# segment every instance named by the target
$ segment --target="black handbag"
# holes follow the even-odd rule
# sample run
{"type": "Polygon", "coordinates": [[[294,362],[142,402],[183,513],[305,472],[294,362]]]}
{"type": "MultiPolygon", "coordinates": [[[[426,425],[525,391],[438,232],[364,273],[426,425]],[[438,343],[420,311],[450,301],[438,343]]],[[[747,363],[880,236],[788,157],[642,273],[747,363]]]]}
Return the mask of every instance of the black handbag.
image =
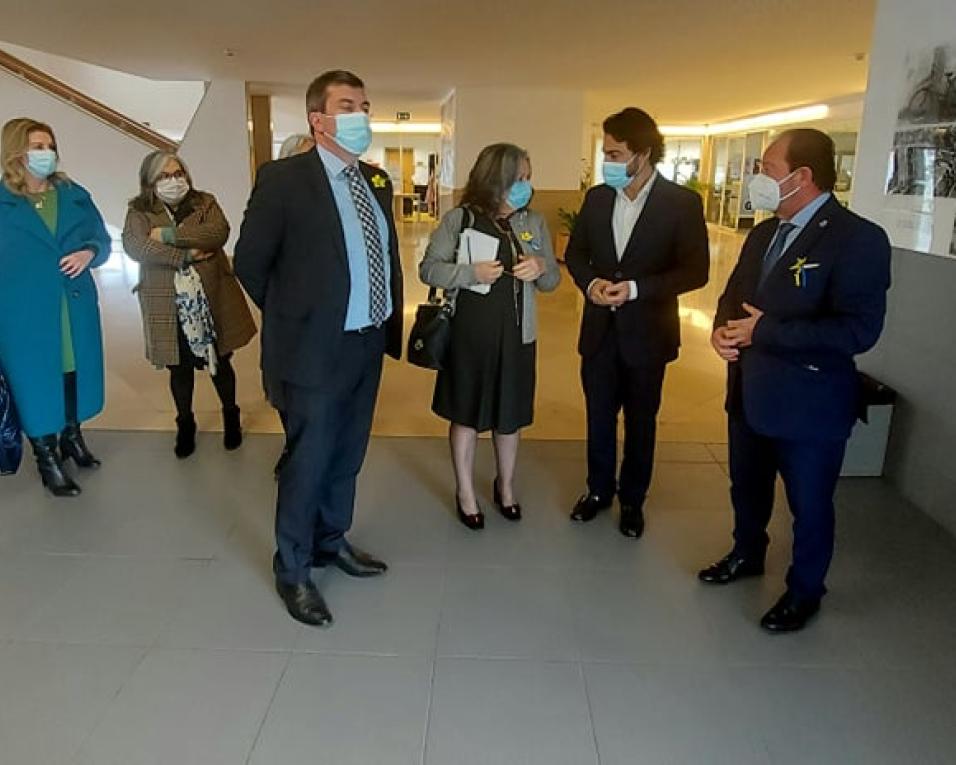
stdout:
{"type": "Polygon", "coordinates": [[[16,473],[22,460],[22,439],[21,428],[14,405],[11,392],[7,382],[2,372],[0,372],[0,475],[10,475],[16,473]]]}
{"type": "Polygon", "coordinates": [[[434,370],[442,370],[451,337],[451,324],[454,308],[450,301],[439,299],[437,287],[430,287],[427,302],[418,306],[414,323],[409,336],[407,355],[409,362],[417,366],[434,370]]]}
{"type": "MultiPolygon", "coordinates": [[[[426,302],[418,306],[415,319],[408,339],[407,356],[409,362],[417,366],[433,370],[442,370],[451,338],[451,323],[454,313],[454,303],[446,297],[439,300],[437,287],[430,287],[426,302]]],[[[473,225],[474,218],[470,210],[464,207],[459,236],[469,225],[473,225]]]]}

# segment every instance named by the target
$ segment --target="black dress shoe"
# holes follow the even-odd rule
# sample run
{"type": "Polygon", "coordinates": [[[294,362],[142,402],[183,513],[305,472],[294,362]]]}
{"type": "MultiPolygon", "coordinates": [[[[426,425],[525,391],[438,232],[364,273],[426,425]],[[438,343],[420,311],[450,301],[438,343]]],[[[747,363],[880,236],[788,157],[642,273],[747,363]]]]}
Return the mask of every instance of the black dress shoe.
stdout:
{"type": "Polygon", "coordinates": [[[475,531],[484,529],[484,515],[480,510],[476,513],[465,513],[459,500],[456,495],[456,512],[459,521],[469,529],[475,531]]]}
{"type": "Polygon", "coordinates": [[[83,468],[100,468],[101,462],[91,452],[86,444],[79,424],[73,423],[67,425],[60,435],[59,442],[62,460],[73,459],[77,466],[83,468]]]}
{"type": "Polygon", "coordinates": [[[348,575],[355,577],[370,577],[382,575],[387,571],[387,564],[344,541],[342,545],[336,554],[319,557],[316,561],[316,567],[335,566],[348,575]]]}
{"type": "Polygon", "coordinates": [[[603,498],[589,492],[578,499],[572,511],[570,516],[572,520],[580,522],[588,522],[594,519],[599,512],[608,509],[611,505],[612,501],[612,497],[603,498]]]}
{"type": "Polygon", "coordinates": [[[520,521],[522,516],[521,506],[517,503],[507,506],[503,504],[497,478],[493,481],[493,488],[494,502],[498,510],[504,518],[510,521],[520,521]]]}
{"type": "Polygon", "coordinates": [[[773,608],[768,611],[761,620],[760,625],[766,630],[773,633],[786,633],[802,630],[810,619],[820,610],[820,600],[799,600],[793,597],[789,593],[785,593],[773,608]]]}
{"type": "Polygon", "coordinates": [[[738,555],[731,553],[713,565],[700,571],[697,577],[703,582],[713,584],[727,584],[744,577],[761,576],[764,572],[764,566],[763,561],[755,561],[746,559],[738,555]]]}
{"type": "Polygon", "coordinates": [[[622,504],[621,509],[621,515],[619,529],[624,536],[632,538],[640,538],[644,532],[645,523],[641,505],[630,505],[622,504]]]}
{"type": "Polygon", "coordinates": [[[276,588],[277,592],[284,602],[289,613],[296,620],[309,625],[323,627],[332,625],[333,618],[324,600],[313,582],[309,581],[296,584],[286,584],[276,581],[276,588]]]}
{"type": "Polygon", "coordinates": [[[81,493],[81,488],[73,480],[64,466],[58,451],[58,440],[56,435],[49,435],[39,438],[30,438],[37,464],[38,471],[44,486],[56,497],[75,497],[81,493]]]}

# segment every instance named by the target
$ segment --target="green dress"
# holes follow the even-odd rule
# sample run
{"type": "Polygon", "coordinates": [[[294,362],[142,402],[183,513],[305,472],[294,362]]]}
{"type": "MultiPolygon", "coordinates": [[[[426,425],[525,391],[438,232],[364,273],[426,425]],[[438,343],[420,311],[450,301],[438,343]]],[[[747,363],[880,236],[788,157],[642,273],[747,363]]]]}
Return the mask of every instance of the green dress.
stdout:
{"type": "MultiPolygon", "coordinates": [[[[58,212],[58,196],[57,191],[55,187],[44,192],[27,195],[33,207],[52,235],[56,237],[58,212]]],[[[64,290],[61,301],[61,328],[63,373],[71,373],[76,371],[75,360],[68,301],[64,290]]]]}

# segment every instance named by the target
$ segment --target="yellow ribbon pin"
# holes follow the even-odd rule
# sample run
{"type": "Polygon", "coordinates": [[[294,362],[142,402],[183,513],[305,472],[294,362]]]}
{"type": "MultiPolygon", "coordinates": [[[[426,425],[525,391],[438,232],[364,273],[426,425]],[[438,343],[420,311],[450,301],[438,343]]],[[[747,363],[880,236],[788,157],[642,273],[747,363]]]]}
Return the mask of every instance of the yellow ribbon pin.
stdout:
{"type": "Polygon", "coordinates": [[[801,257],[788,269],[794,273],[794,278],[795,286],[799,288],[806,286],[806,271],[812,269],[818,268],[820,263],[807,263],[807,257],[801,257]]]}
{"type": "Polygon", "coordinates": [[[375,174],[371,179],[373,186],[380,189],[385,188],[387,183],[387,179],[380,174],[375,174]]]}
{"type": "Polygon", "coordinates": [[[534,238],[532,232],[525,231],[519,235],[521,240],[525,242],[531,242],[534,238]]]}

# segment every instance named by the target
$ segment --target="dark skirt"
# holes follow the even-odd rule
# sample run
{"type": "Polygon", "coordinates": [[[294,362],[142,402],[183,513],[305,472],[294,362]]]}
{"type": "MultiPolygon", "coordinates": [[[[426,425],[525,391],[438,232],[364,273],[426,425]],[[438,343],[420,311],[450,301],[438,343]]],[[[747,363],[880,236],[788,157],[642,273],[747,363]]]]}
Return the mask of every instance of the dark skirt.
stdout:
{"type": "Polygon", "coordinates": [[[484,296],[465,290],[459,291],[452,326],[450,346],[444,369],[438,372],[432,407],[435,414],[454,423],[470,427],[480,432],[491,430],[504,434],[511,434],[532,423],[536,376],[536,345],[522,343],[520,289],[515,293],[515,280],[506,274],[493,285],[490,293],[484,296]]]}

